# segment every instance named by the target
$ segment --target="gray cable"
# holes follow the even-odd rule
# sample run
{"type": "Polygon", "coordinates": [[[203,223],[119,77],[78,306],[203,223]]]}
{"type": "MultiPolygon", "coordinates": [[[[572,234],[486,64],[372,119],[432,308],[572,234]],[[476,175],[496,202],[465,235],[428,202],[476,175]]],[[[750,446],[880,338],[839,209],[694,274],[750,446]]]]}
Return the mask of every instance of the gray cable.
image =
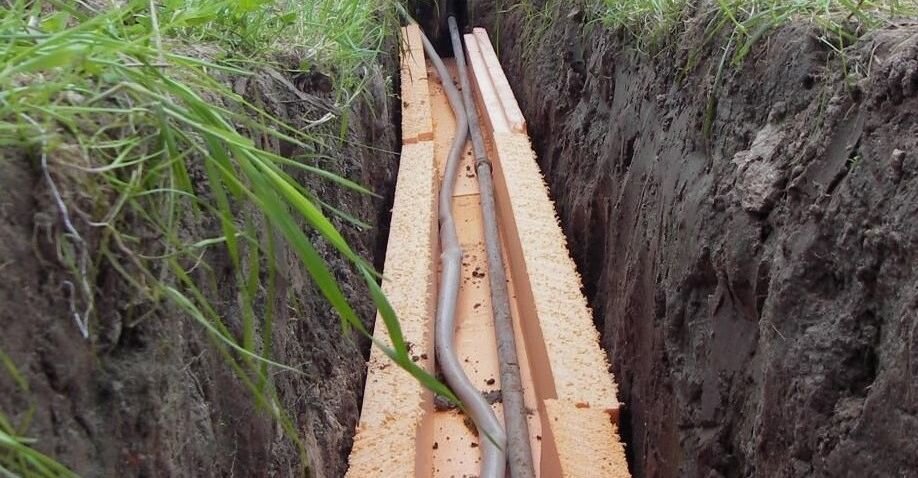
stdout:
{"type": "Polygon", "coordinates": [[[459,162],[468,138],[468,117],[460,94],[452,80],[451,75],[426,36],[422,32],[422,39],[425,50],[435,67],[457,122],[456,135],[449,153],[439,196],[438,210],[440,223],[441,261],[441,270],[435,328],[435,341],[436,355],[439,367],[446,381],[461,401],[467,413],[479,430],[482,452],[481,478],[506,478],[506,457],[503,451],[506,445],[505,433],[489,404],[467,377],[454,350],[455,312],[459,286],[462,254],[452,213],[452,198],[459,167],[459,162]]]}
{"type": "Polygon", "coordinates": [[[508,442],[506,451],[509,459],[510,475],[514,478],[534,478],[535,474],[521,376],[511,315],[508,289],[497,219],[491,164],[488,160],[478,120],[477,110],[472,95],[465,58],[456,20],[452,16],[448,19],[453,45],[475,157],[476,170],[479,186],[488,264],[492,309],[497,343],[503,408],[508,442]]]}

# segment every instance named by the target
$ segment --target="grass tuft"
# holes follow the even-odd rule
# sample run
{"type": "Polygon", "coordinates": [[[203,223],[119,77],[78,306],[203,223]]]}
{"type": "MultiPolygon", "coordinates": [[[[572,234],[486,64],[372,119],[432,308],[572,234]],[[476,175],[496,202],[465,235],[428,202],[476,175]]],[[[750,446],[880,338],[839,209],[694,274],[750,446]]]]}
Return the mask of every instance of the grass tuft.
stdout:
{"type": "Polygon", "coordinates": [[[638,50],[647,54],[655,54],[667,48],[680,46],[679,35],[685,28],[685,23],[696,17],[707,20],[706,31],[710,39],[720,33],[731,35],[726,29],[734,30],[736,47],[731,63],[740,64],[755,43],[773,29],[791,21],[809,22],[823,29],[827,41],[843,45],[850,44],[863,34],[884,25],[897,18],[913,18],[918,15],[918,2],[911,0],[575,0],[571,2],[521,0],[501,11],[524,10],[526,22],[525,32],[538,34],[548,27],[554,16],[582,11],[589,24],[598,23],[612,30],[622,31],[631,39],[638,50]]]}
{"type": "MultiPolygon", "coordinates": [[[[102,271],[113,271],[140,296],[134,325],[164,307],[179,310],[201,325],[261,409],[275,418],[300,451],[303,467],[309,466],[304,447],[271,382],[273,370],[298,371],[271,358],[275,289],[275,239],[286,241],[346,326],[370,335],[310,237],[316,237],[351,262],[368,287],[391,337],[391,347],[377,342],[393,360],[437,393],[453,396],[449,390],[412,362],[395,314],[379,287],[377,272],[351,248],[329,217],[358,222],[298,183],[287,171],[298,170],[365,194],[364,187],[324,169],[330,144],[346,140],[347,112],[366,84],[368,65],[377,59],[387,35],[396,29],[390,1],[328,0],[129,0],[125,1],[11,0],[0,5],[0,146],[29,152],[41,168],[61,225],[54,228],[58,262],[69,268],[71,277],[62,285],[71,295],[72,320],[81,335],[92,338],[98,294],[94,287],[102,271]],[[320,116],[299,130],[252,104],[227,86],[229,78],[250,77],[257,71],[271,73],[281,81],[297,75],[320,75],[333,85],[334,102],[317,104],[320,116]],[[209,251],[224,251],[232,263],[242,332],[236,336],[206,294],[215,284],[209,251]],[[260,145],[274,141],[293,145],[301,152],[294,158],[283,157],[260,145]],[[196,224],[219,224],[219,237],[191,237],[196,224]]],[[[12,456],[13,463],[51,472],[58,470],[5,420],[0,421],[0,457],[12,456]]]]}
{"type": "MultiPolygon", "coordinates": [[[[37,440],[25,436],[35,408],[30,408],[19,422],[15,423],[0,410],[0,476],[9,477],[60,478],[76,478],[75,474],[66,467],[33,447],[37,440]]],[[[20,372],[11,358],[0,348],[0,369],[10,377],[18,392],[29,394],[29,386],[25,376],[20,372]]]]}
{"type": "Polygon", "coordinates": [[[888,23],[891,19],[918,16],[918,3],[899,0],[716,0],[708,1],[686,0],[586,0],[593,18],[613,29],[623,29],[637,40],[638,48],[649,53],[677,44],[676,37],[684,22],[692,15],[701,14],[703,18],[715,18],[707,26],[708,33],[720,33],[727,27],[734,31],[737,46],[731,61],[735,65],[740,64],[756,42],[773,29],[792,21],[809,22],[821,28],[832,41],[839,37],[849,44],[866,32],[888,23]]]}

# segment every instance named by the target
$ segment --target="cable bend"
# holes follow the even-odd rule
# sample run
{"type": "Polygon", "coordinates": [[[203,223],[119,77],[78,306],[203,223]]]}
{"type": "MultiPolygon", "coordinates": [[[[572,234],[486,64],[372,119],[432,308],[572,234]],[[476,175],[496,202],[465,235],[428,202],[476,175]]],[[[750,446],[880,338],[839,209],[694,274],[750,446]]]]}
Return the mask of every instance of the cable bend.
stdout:
{"type": "Polygon", "coordinates": [[[449,153],[439,196],[438,213],[440,223],[441,269],[435,327],[435,345],[437,361],[446,381],[461,401],[466,412],[475,424],[481,437],[482,457],[481,478],[504,478],[506,473],[506,436],[503,428],[490,405],[465,374],[454,348],[455,312],[460,281],[462,252],[459,243],[452,212],[452,199],[461,156],[468,140],[469,126],[464,104],[461,96],[453,81],[452,76],[423,31],[421,35],[425,50],[435,67],[457,122],[456,134],[449,153]]]}

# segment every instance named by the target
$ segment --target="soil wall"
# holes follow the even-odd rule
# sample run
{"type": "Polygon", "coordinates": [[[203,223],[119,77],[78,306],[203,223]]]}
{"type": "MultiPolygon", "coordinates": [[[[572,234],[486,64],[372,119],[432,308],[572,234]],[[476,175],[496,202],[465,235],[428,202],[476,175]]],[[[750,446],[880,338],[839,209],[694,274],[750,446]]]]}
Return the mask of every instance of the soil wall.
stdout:
{"type": "Polygon", "coordinates": [[[845,62],[831,52],[814,28],[798,24],[787,25],[760,40],[741,64],[718,71],[726,40],[702,45],[704,18],[692,18],[677,45],[652,56],[639,52],[624,34],[607,31],[571,6],[552,12],[549,24],[511,2],[471,1],[470,24],[488,27],[520,102],[577,262],[626,406],[622,430],[635,476],[915,476],[918,471],[918,303],[918,71],[918,24],[903,22],[875,31],[845,50],[845,62]]]}
{"type": "MultiPolygon", "coordinates": [[[[51,238],[60,231],[59,216],[35,157],[6,151],[0,159],[0,346],[28,382],[29,393],[23,392],[4,369],[0,376],[0,407],[14,423],[31,423],[21,434],[38,439],[36,447],[86,477],[143,476],[225,477],[300,476],[298,452],[266,413],[257,409],[249,391],[237,379],[202,327],[181,311],[165,306],[135,323],[139,306],[136,291],[112,270],[101,270],[97,284],[97,317],[93,318],[91,340],[84,340],[71,318],[67,296],[60,286],[70,275],[56,260],[51,238]]],[[[343,477],[363,390],[368,341],[342,332],[339,319],[315,288],[294,253],[282,245],[277,253],[278,297],[274,327],[274,360],[300,368],[302,375],[276,371],[274,378],[279,394],[305,442],[315,477],[343,477]]],[[[393,187],[397,146],[397,107],[385,81],[394,71],[392,64],[369,69],[371,89],[350,111],[346,144],[326,153],[336,159],[332,171],[385,194],[393,187]]],[[[334,100],[326,77],[316,76],[279,81],[276,74],[263,74],[226,80],[237,93],[292,125],[301,125],[326,113],[316,106],[334,100]]],[[[210,247],[204,258],[214,276],[194,275],[231,330],[238,333],[240,322],[234,274],[225,247],[210,247]]],[[[355,193],[302,173],[298,178],[324,200],[374,226],[388,223],[388,200],[355,193]]],[[[327,246],[318,247],[367,325],[372,326],[375,309],[359,276],[327,246]]],[[[369,258],[384,244],[387,226],[362,231],[335,219],[358,254],[369,258]]],[[[201,220],[182,233],[198,239],[221,235],[218,222],[201,220]]],[[[296,147],[274,142],[262,146],[286,156],[297,154],[296,147]]],[[[92,229],[79,220],[76,225],[92,243],[92,229]]],[[[64,196],[78,200],[80,191],[63,191],[64,196]]],[[[53,175],[62,171],[51,157],[53,175]]]]}

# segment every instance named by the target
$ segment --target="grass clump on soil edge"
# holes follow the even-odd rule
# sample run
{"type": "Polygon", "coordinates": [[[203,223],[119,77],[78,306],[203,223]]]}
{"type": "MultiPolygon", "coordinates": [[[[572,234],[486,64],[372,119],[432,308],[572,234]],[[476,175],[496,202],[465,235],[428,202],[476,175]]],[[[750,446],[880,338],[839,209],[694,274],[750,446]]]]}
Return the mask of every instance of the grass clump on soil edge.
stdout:
{"type": "Polygon", "coordinates": [[[705,2],[693,2],[686,0],[605,0],[593,5],[593,12],[598,20],[608,27],[625,29],[639,39],[640,43],[652,49],[663,48],[670,34],[677,32],[680,25],[691,13],[706,18],[713,18],[704,30],[708,37],[716,35],[726,28],[732,29],[737,47],[733,60],[735,64],[740,63],[756,41],[775,28],[791,21],[809,22],[822,28],[828,35],[841,38],[843,42],[850,43],[869,29],[882,25],[890,19],[918,14],[918,5],[912,2],[897,0],[717,0],[705,2]]]}
{"type": "Polygon", "coordinates": [[[815,27],[814,39],[826,45],[837,63],[845,84],[849,87],[870,66],[852,63],[844,52],[866,34],[900,19],[918,18],[918,2],[911,0],[576,0],[572,2],[523,0],[519,2],[498,2],[498,15],[518,9],[524,12],[524,55],[531,57],[550,30],[551,22],[560,15],[579,16],[584,20],[586,36],[596,26],[623,34],[629,45],[641,54],[658,57],[691,44],[691,49],[680,64],[679,82],[695,70],[703,61],[705,55],[716,49],[718,56],[710,72],[714,81],[707,92],[707,106],[702,127],[705,138],[710,137],[721,85],[728,67],[739,69],[757,43],[782,26],[792,23],[808,24],[815,27]]]}
{"type": "Polygon", "coordinates": [[[499,2],[500,10],[521,9],[527,11],[529,42],[538,43],[546,29],[545,24],[553,15],[582,12],[589,24],[599,24],[609,29],[622,31],[632,38],[637,49],[645,53],[654,54],[667,48],[680,46],[679,36],[687,29],[687,24],[697,18],[704,22],[705,44],[723,33],[731,38],[732,64],[739,65],[755,43],[777,27],[792,21],[811,22],[824,32],[824,41],[837,48],[849,45],[866,32],[886,24],[892,19],[918,16],[918,3],[908,0],[578,0],[572,2],[524,0],[520,2],[499,2]]]}
{"type": "MultiPolygon", "coordinates": [[[[298,183],[290,172],[304,172],[368,195],[365,188],[329,171],[328,146],[345,140],[349,104],[364,90],[366,63],[374,61],[396,21],[389,1],[152,0],[71,2],[14,0],[0,5],[0,146],[21,153],[3,161],[31,160],[39,168],[56,210],[51,237],[57,261],[71,272],[61,286],[69,301],[74,332],[94,341],[98,271],[111,270],[137,294],[132,323],[142,322],[163,306],[180,310],[205,328],[217,349],[262,410],[274,417],[300,451],[303,467],[308,465],[305,449],[272,384],[271,374],[281,370],[297,373],[296,368],[273,361],[271,346],[275,284],[275,241],[284,241],[295,253],[321,293],[341,316],[342,328],[368,332],[310,238],[317,237],[349,261],[365,281],[389,332],[391,346],[379,344],[394,361],[439,393],[452,395],[411,361],[396,318],[377,284],[378,276],[370,264],[356,254],[328,217],[352,218],[298,183]],[[251,76],[255,71],[267,71],[281,80],[318,71],[330,78],[336,102],[317,106],[326,113],[295,129],[226,86],[230,78],[251,76]],[[224,248],[231,261],[242,332],[232,331],[203,289],[201,275],[213,275],[204,254],[212,248],[224,248]],[[219,235],[195,238],[189,223],[202,221],[218,224],[219,235]],[[273,141],[295,146],[296,157],[284,157],[262,146],[273,141]]],[[[29,446],[28,414],[17,424],[0,414],[0,470],[27,476],[65,476],[70,473],[29,446]]],[[[4,373],[21,378],[14,363],[4,355],[4,373]]],[[[27,381],[15,380],[27,392],[27,381]]]]}

